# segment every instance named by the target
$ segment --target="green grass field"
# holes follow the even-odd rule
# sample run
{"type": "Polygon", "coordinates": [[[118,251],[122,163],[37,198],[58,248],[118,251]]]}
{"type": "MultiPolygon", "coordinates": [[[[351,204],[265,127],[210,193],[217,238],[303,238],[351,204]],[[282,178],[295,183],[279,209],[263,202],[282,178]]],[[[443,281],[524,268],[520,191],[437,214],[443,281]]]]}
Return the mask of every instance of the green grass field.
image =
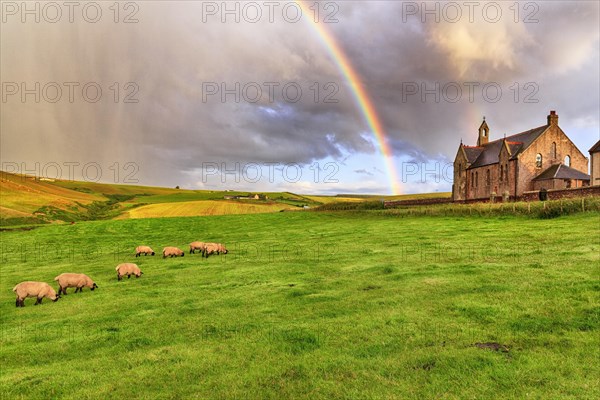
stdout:
{"type": "Polygon", "coordinates": [[[222,398],[265,399],[523,399],[595,399],[599,397],[600,274],[599,212],[583,213],[546,220],[513,216],[469,217],[396,216],[389,211],[314,213],[309,212],[82,222],[71,225],[47,225],[28,231],[2,231],[2,267],[0,275],[0,391],[5,399],[75,398],[80,399],[133,398],[155,399],[222,398]],[[94,278],[100,289],[74,294],[72,290],[55,304],[46,300],[38,307],[28,298],[25,308],[16,309],[12,286],[23,280],[52,281],[61,272],[83,272],[94,278]],[[184,258],[133,257],[134,246],[148,243],[158,252],[166,245],[185,246],[194,239],[227,243],[231,254],[207,258],[186,254],[184,258]],[[145,273],[141,278],[117,281],[114,266],[125,261],[137,262],[145,273]]]}

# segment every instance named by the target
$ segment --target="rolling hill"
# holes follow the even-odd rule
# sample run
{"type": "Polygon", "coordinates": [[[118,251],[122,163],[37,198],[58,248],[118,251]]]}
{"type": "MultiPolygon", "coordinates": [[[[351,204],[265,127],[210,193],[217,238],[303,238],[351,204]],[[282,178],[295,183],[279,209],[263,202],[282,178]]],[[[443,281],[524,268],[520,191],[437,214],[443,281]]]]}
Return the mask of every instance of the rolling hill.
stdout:
{"type": "Polygon", "coordinates": [[[332,196],[304,195],[288,192],[253,193],[229,191],[192,190],[134,185],[112,184],[65,180],[53,180],[22,175],[0,172],[0,225],[7,226],[60,222],[72,222],[88,220],[143,218],[268,213],[289,210],[299,210],[307,206],[311,208],[325,204],[359,202],[385,199],[390,200],[437,197],[447,197],[449,193],[440,193],[394,196],[368,195],[344,195],[332,196]],[[259,200],[249,197],[259,194],[259,200]]]}

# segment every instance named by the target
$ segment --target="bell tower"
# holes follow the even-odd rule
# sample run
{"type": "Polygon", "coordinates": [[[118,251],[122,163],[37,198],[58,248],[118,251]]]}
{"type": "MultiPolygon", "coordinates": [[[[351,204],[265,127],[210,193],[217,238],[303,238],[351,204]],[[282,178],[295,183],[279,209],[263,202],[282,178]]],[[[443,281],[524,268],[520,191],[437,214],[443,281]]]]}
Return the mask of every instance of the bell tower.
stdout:
{"type": "Polygon", "coordinates": [[[483,121],[479,128],[479,134],[477,144],[477,146],[482,146],[488,143],[489,141],[489,128],[486,121],[485,122],[485,117],[483,117],[483,121]]]}

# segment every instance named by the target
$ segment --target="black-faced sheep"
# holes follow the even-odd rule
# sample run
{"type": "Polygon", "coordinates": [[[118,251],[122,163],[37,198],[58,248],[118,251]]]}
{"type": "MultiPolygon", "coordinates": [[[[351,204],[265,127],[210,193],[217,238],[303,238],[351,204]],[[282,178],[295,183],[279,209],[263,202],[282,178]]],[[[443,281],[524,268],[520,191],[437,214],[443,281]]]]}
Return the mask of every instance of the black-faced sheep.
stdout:
{"type": "Polygon", "coordinates": [[[143,273],[137,265],[132,263],[124,263],[120,264],[116,267],[117,275],[119,281],[121,280],[123,276],[127,275],[128,279],[132,275],[136,276],[136,278],[139,278],[143,273]]]}
{"type": "Polygon", "coordinates": [[[163,258],[170,257],[179,257],[180,255],[182,258],[185,254],[182,250],[176,247],[165,247],[163,250],[163,258]]]}
{"type": "Polygon", "coordinates": [[[57,281],[59,286],[58,291],[59,295],[62,294],[67,295],[66,289],[70,287],[75,287],[75,293],[82,291],[83,287],[87,287],[93,290],[98,287],[94,281],[88,276],[84,274],[70,273],[64,273],[54,278],[55,281],[57,281]]]}
{"type": "Polygon", "coordinates": [[[142,254],[146,255],[145,256],[149,254],[153,256],[155,255],[155,252],[148,246],[137,246],[135,250],[135,256],[138,257],[142,254]]]}
{"type": "Polygon", "coordinates": [[[204,242],[195,241],[191,243],[190,244],[190,254],[195,254],[196,249],[197,250],[200,250],[201,253],[203,249],[205,244],[204,242]]]}
{"type": "Polygon", "coordinates": [[[229,252],[228,251],[225,247],[225,246],[220,243],[205,243],[202,253],[203,257],[209,258],[208,257],[209,255],[214,254],[226,254],[229,252]]]}
{"type": "Polygon", "coordinates": [[[54,302],[57,301],[60,297],[50,285],[44,282],[27,281],[18,284],[12,289],[16,294],[16,307],[24,307],[24,299],[28,297],[36,297],[37,299],[35,305],[41,304],[44,297],[48,298],[54,302]]]}

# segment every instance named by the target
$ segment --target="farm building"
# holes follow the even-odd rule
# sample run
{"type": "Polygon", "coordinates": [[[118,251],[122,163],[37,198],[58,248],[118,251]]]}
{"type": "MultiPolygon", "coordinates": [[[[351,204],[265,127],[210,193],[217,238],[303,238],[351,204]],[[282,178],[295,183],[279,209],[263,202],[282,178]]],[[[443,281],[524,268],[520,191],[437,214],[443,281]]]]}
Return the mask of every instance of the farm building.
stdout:
{"type": "Polygon", "coordinates": [[[588,169],[588,160],[584,155],[567,136],[558,125],[558,116],[555,111],[550,111],[545,125],[499,139],[490,142],[490,129],[485,118],[479,128],[477,146],[460,145],[454,163],[454,182],[452,192],[454,201],[460,201],[476,199],[488,199],[492,196],[502,196],[506,198],[520,198],[524,192],[545,189],[560,189],[581,187],[590,185],[590,177],[587,173],[588,169]]]}
{"type": "Polygon", "coordinates": [[[591,170],[591,185],[600,185],[600,139],[589,151],[590,155],[591,165],[590,172],[591,170]]]}

